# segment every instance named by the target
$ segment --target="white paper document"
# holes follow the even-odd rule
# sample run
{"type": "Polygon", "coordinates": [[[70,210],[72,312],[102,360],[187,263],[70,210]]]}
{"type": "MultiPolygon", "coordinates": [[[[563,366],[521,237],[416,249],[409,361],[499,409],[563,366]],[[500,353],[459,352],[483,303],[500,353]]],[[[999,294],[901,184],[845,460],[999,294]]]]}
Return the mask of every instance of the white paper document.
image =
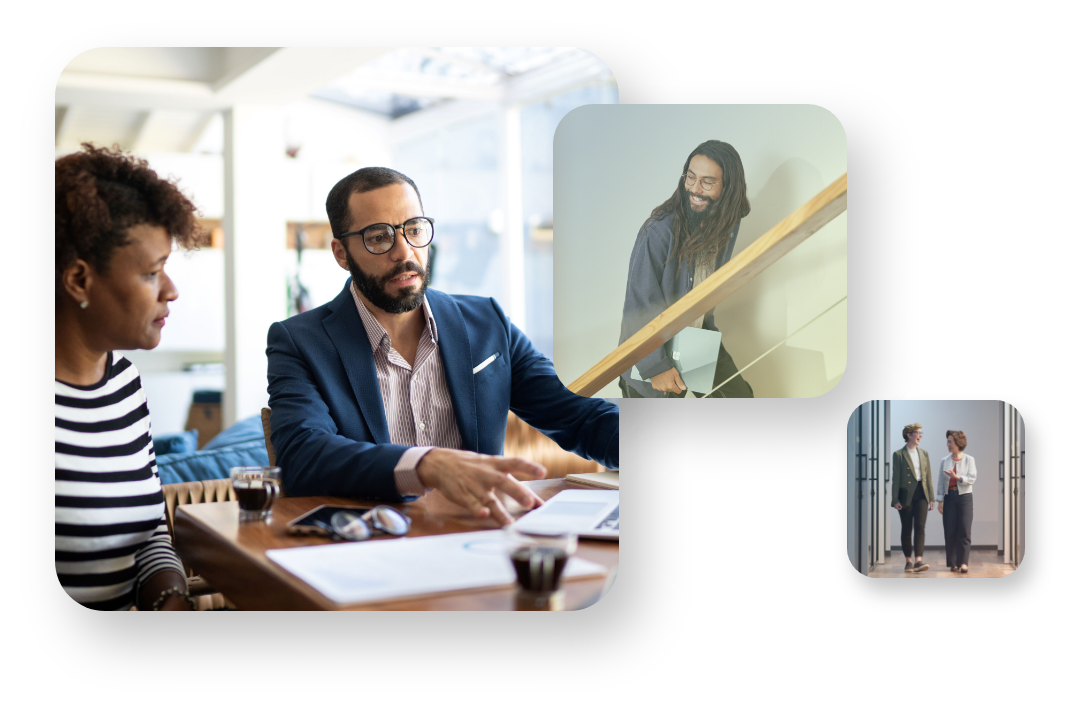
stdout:
{"type": "MultiPolygon", "coordinates": [[[[342,604],[382,600],[401,597],[465,589],[505,585],[515,582],[515,574],[507,553],[504,532],[500,530],[485,531],[268,550],[267,557],[333,601],[342,604]]],[[[603,566],[576,557],[569,559],[564,572],[564,579],[606,573],[603,566]]]]}

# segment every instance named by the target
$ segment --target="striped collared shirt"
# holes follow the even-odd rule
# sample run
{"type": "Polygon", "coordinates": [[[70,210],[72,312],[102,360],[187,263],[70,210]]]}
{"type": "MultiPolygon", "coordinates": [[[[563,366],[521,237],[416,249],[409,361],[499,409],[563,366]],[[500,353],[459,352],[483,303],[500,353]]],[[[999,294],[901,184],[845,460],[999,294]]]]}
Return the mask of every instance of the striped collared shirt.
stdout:
{"type": "Polygon", "coordinates": [[[414,447],[407,450],[396,465],[394,473],[396,489],[403,495],[421,495],[426,491],[417,474],[417,466],[422,457],[433,447],[460,449],[461,441],[438,347],[438,331],[427,298],[423,302],[426,326],[421,335],[412,367],[392,346],[389,335],[363,303],[353,283],[351,292],[371,346],[391,443],[414,447]]]}

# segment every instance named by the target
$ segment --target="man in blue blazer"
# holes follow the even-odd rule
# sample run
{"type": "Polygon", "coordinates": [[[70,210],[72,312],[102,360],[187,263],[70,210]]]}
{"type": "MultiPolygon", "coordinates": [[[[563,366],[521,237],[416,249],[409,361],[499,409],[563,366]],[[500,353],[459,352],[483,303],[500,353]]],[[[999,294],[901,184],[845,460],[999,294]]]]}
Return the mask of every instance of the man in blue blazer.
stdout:
{"type": "Polygon", "coordinates": [[[332,302],[270,326],[267,350],[272,439],[287,494],[353,496],[395,501],[436,489],[477,516],[511,522],[501,494],[508,494],[526,508],[542,501],[518,481],[544,477],[543,467],[522,459],[502,457],[508,409],[568,450],[616,470],[619,460],[617,407],[607,401],[576,396],[559,381],[552,365],[506,317],[494,299],[469,296],[452,296],[427,288],[433,220],[424,216],[419,192],[410,178],[389,169],[368,167],[341,180],[328,195],[327,210],[335,238],[331,247],[336,261],[352,275],[345,288],[332,302]]]}

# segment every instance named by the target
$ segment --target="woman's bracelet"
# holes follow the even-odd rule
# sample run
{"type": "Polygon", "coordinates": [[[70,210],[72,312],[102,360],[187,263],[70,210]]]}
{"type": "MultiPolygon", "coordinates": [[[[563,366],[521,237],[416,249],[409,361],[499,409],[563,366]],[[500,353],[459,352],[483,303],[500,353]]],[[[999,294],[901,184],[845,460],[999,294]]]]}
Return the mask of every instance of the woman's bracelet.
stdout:
{"type": "Polygon", "coordinates": [[[188,592],[177,586],[172,587],[162,591],[154,602],[151,608],[152,611],[159,611],[161,607],[168,598],[173,595],[177,595],[186,599],[193,611],[197,611],[197,602],[195,598],[191,596],[188,592]]]}

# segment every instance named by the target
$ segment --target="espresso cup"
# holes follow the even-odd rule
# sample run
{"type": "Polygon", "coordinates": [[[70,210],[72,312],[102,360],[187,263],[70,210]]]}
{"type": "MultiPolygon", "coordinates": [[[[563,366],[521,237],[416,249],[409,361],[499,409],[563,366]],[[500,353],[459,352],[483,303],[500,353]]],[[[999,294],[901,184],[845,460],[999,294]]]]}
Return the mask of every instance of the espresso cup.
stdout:
{"type": "Polygon", "coordinates": [[[563,572],[569,559],[575,552],[578,538],[573,533],[539,533],[523,531],[511,526],[507,530],[507,548],[519,588],[518,595],[521,601],[527,600],[534,606],[527,609],[552,609],[548,604],[557,599],[561,586],[563,572]]]}
{"type": "Polygon", "coordinates": [[[280,467],[246,466],[244,467],[234,467],[230,470],[232,485],[239,507],[240,521],[266,520],[271,515],[273,507],[280,494],[281,488],[280,467]]]}

